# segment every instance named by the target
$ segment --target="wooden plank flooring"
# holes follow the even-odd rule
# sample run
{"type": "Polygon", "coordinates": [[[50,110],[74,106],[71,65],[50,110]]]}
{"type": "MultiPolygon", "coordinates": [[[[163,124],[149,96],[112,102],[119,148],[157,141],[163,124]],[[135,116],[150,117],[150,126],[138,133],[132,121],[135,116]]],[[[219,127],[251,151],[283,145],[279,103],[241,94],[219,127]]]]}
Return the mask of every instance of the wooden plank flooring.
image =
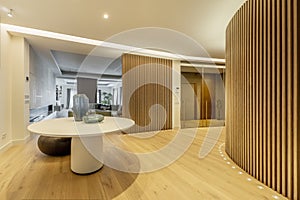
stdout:
{"type": "MultiPolygon", "coordinates": [[[[70,170],[70,157],[50,157],[40,153],[36,146],[36,137],[25,144],[13,146],[5,151],[0,153],[0,199],[74,199],[223,199],[273,199],[275,194],[281,199],[285,199],[283,196],[265,186],[252,177],[247,174],[232,162],[224,152],[224,145],[225,135],[224,130],[211,153],[203,159],[198,158],[200,148],[207,132],[207,128],[199,128],[192,144],[184,154],[177,160],[169,166],[154,172],[144,173],[126,173],[104,166],[99,172],[86,176],[81,176],[73,174],[70,170]]],[[[120,134],[110,134],[105,136],[106,140],[119,147],[128,151],[135,152],[149,152],[158,150],[168,144],[175,137],[175,130],[173,131],[163,131],[150,138],[139,138],[128,135],[120,134]]],[[[192,129],[183,129],[179,131],[185,132],[192,129]]],[[[121,155],[111,155],[120,158],[121,155]]],[[[125,160],[123,164],[129,162],[125,160]]]]}

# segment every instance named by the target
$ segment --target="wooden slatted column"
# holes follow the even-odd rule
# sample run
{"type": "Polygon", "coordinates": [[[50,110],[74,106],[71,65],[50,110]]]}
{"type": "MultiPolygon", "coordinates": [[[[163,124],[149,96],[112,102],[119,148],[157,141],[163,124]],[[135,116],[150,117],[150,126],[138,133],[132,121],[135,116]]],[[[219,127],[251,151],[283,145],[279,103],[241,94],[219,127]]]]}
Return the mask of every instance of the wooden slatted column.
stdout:
{"type": "Polygon", "coordinates": [[[226,100],[227,104],[226,111],[226,151],[235,162],[253,176],[280,193],[292,199],[299,199],[299,178],[300,162],[299,115],[299,72],[298,68],[299,46],[299,3],[295,0],[248,0],[237,12],[229,24],[226,31],[226,100]]]}
{"type": "Polygon", "coordinates": [[[123,74],[122,78],[123,82],[123,116],[133,119],[136,123],[136,126],[129,130],[129,132],[139,132],[163,130],[172,128],[172,60],[129,54],[124,54],[122,57],[122,68],[123,74]],[[158,105],[158,107],[152,107],[158,105]]]}

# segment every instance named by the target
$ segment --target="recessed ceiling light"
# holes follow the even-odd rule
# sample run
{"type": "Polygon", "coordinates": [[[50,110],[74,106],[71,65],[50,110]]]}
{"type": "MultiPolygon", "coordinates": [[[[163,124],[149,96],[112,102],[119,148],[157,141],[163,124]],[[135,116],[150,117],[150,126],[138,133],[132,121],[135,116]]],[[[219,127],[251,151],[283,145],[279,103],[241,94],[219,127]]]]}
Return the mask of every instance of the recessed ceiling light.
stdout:
{"type": "Polygon", "coordinates": [[[10,9],[7,15],[7,16],[12,18],[13,16],[13,11],[14,10],[10,9]]]}
{"type": "Polygon", "coordinates": [[[108,19],[109,17],[109,15],[108,14],[104,14],[103,17],[104,19],[108,19]]]}

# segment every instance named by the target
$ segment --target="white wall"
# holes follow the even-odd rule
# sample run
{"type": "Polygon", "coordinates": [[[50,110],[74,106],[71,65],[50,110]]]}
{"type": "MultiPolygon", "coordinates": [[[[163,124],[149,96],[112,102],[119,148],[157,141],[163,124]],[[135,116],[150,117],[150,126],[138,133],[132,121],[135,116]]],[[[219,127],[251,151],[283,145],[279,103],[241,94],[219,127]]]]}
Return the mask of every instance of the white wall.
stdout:
{"type": "Polygon", "coordinates": [[[117,82],[119,83],[116,83],[113,85],[111,93],[114,95],[112,100],[112,104],[115,105],[122,105],[122,82],[117,82]],[[115,95],[114,93],[115,91],[115,95]]]}
{"type": "Polygon", "coordinates": [[[12,103],[11,107],[12,117],[12,140],[21,140],[28,136],[29,134],[27,130],[27,126],[29,123],[29,102],[25,102],[25,95],[29,95],[25,93],[25,88],[28,92],[29,82],[24,78],[30,74],[28,74],[29,68],[29,58],[28,60],[29,52],[29,46],[27,42],[26,42],[24,38],[12,36],[11,38],[10,53],[11,58],[10,61],[10,65],[12,72],[12,78],[11,82],[12,88],[12,94],[11,99],[12,103]]]}
{"type": "Polygon", "coordinates": [[[1,109],[0,116],[0,148],[4,146],[10,142],[12,138],[11,131],[11,105],[12,105],[11,100],[11,93],[12,95],[11,86],[11,72],[9,64],[10,60],[10,55],[9,57],[10,52],[8,47],[11,39],[9,35],[6,32],[1,25],[0,31],[1,29],[0,36],[1,59],[0,72],[0,91],[2,95],[0,95],[0,111],[1,109]],[[7,135],[5,139],[1,139],[3,134],[7,135]]]}
{"type": "Polygon", "coordinates": [[[56,81],[54,72],[52,70],[51,66],[47,66],[42,60],[36,52],[30,47],[30,82],[30,108],[37,108],[53,104],[54,106],[56,99],[56,81]]]}
{"type": "Polygon", "coordinates": [[[175,128],[180,128],[180,116],[181,98],[181,68],[180,61],[175,61],[174,59],[173,63],[172,82],[172,94],[173,92],[172,99],[172,112],[173,118],[172,127],[175,128]]]}
{"type": "Polygon", "coordinates": [[[100,91],[103,92],[112,93],[112,87],[99,87],[98,85],[98,90],[102,90],[100,91]]]}
{"type": "Polygon", "coordinates": [[[0,79],[0,93],[1,91],[0,100],[0,149],[13,142],[24,140],[29,136],[29,132],[27,131],[27,127],[29,120],[29,108],[28,101],[25,101],[25,96],[28,96],[29,84],[24,77],[29,76],[29,46],[23,37],[10,36],[1,24],[1,37],[0,46],[1,52],[0,79]]]}
{"type": "Polygon", "coordinates": [[[69,108],[72,108],[73,106],[73,97],[76,93],[77,95],[77,87],[76,85],[72,85],[62,84],[62,97],[60,101],[61,104],[64,104],[64,108],[66,108],[67,104],[67,89],[71,89],[71,92],[69,108]]]}

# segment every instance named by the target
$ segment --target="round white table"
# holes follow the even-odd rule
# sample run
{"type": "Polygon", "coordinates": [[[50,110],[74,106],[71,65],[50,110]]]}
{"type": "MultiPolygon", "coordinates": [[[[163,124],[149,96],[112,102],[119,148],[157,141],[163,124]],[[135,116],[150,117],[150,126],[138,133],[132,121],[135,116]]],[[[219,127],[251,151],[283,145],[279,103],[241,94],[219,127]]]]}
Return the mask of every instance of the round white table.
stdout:
{"type": "Polygon", "coordinates": [[[87,124],[82,121],[76,122],[72,116],[68,118],[59,118],[47,120],[31,124],[27,128],[30,132],[41,135],[45,136],[54,137],[71,137],[71,169],[74,173],[81,174],[87,174],[95,172],[102,168],[103,164],[102,162],[103,156],[103,140],[102,138],[103,134],[108,133],[119,131],[123,131],[133,126],[135,123],[133,120],[125,118],[113,117],[105,117],[103,121],[99,123],[93,123],[87,124]]]}

